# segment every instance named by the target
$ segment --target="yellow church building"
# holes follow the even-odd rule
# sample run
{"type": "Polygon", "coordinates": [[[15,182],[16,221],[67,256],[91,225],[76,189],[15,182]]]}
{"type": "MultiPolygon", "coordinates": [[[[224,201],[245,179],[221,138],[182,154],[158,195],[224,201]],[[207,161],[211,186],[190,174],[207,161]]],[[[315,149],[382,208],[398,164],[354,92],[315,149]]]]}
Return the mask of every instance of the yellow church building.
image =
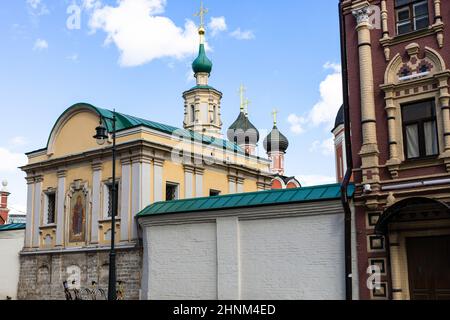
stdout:
{"type": "MultiPolygon", "coordinates": [[[[185,118],[182,129],[116,112],[117,167],[118,213],[116,218],[117,266],[117,278],[124,283],[126,299],[138,299],[140,295],[140,285],[142,258],[142,250],[140,233],[135,216],[149,205],[161,201],[202,197],[269,190],[272,182],[271,161],[254,155],[254,148],[248,148],[249,141],[244,138],[242,146],[222,138],[221,103],[222,93],[207,84],[213,65],[206,55],[204,42],[205,30],[202,25],[199,30],[200,40],[199,55],[192,64],[197,86],[183,93],[185,118]]],[[[101,108],[85,103],[78,103],[64,111],[53,127],[45,148],[28,153],[28,164],[21,169],[25,172],[28,189],[25,245],[21,253],[21,264],[18,297],[22,299],[64,299],[63,280],[75,287],[89,287],[93,281],[106,289],[108,278],[108,253],[111,236],[112,194],[112,140],[99,146],[93,136],[99,123],[111,132],[113,111],[101,108]]]]}

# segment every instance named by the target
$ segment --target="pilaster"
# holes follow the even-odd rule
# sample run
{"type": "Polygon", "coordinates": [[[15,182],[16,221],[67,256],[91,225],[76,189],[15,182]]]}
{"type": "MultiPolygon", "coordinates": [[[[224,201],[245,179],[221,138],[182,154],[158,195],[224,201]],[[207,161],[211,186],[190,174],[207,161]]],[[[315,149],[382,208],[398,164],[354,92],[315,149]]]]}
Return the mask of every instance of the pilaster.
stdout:
{"type": "Polygon", "coordinates": [[[228,185],[229,185],[228,189],[229,194],[235,194],[237,192],[237,188],[236,183],[237,185],[237,177],[233,175],[228,175],[228,185]]]}
{"type": "Polygon", "coordinates": [[[197,198],[202,197],[204,196],[203,191],[203,183],[204,173],[205,169],[201,167],[196,167],[195,170],[195,183],[196,195],[195,195],[197,198]]]}
{"type": "Polygon", "coordinates": [[[92,192],[92,204],[91,227],[91,231],[90,229],[91,236],[90,240],[92,244],[97,244],[99,240],[99,220],[101,216],[101,197],[102,179],[103,163],[100,161],[94,161],[92,164],[93,179],[92,192]]]}
{"type": "Polygon", "coordinates": [[[58,180],[57,195],[57,213],[56,222],[57,226],[56,233],[56,246],[60,247],[63,246],[64,242],[65,211],[65,198],[66,182],[67,170],[63,169],[59,169],[57,173],[58,180]]]}
{"type": "Polygon", "coordinates": [[[32,246],[33,220],[34,204],[34,189],[35,177],[33,176],[28,176],[26,177],[27,187],[27,207],[26,224],[25,243],[25,247],[27,248],[31,248],[32,246]]]}
{"type": "Polygon", "coordinates": [[[379,153],[377,141],[375,108],[374,87],[372,59],[372,50],[369,17],[370,11],[368,2],[364,2],[352,12],[357,21],[357,25],[356,30],[358,34],[359,59],[360,73],[360,88],[361,110],[362,136],[362,146],[360,154],[362,160],[363,176],[363,183],[379,183],[379,173],[378,169],[379,161],[378,157],[379,153]]]}
{"type": "Polygon", "coordinates": [[[236,181],[237,185],[237,193],[244,193],[244,186],[245,178],[240,176],[239,176],[236,181]]]}
{"type": "Polygon", "coordinates": [[[34,199],[33,222],[33,236],[32,247],[35,248],[39,248],[40,243],[39,242],[40,235],[39,231],[41,222],[41,214],[42,196],[42,192],[43,176],[40,175],[35,177],[34,195],[34,199]]]}
{"type": "Polygon", "coordinates": [[[193,190],[194,181],[194,177],[195,167],[188,165],[184,165],[184,181],[185,199],[193,198],[194,188],[193,190]]]}
{"type": "Polygon", "coordinates": [[[131,163],[131,159],[128,157],[121,159],[121,170],[122,174],[121,181],[121,191],[120,218],[121,223],[120,232],[120,241],[129,241],[130,233],[130,229],[133,224],[132,221],[134,220],[131,213],[131,178],[132,174],[131,163]]]}
{"type": "Polygon", "coordinates": [[[163,182],[163,168],[165,160],[162,158],[154,158],[153,162],[154,174],[154,202],[159,202],[164,200],[163,189],[164,189],[163,182]]]}

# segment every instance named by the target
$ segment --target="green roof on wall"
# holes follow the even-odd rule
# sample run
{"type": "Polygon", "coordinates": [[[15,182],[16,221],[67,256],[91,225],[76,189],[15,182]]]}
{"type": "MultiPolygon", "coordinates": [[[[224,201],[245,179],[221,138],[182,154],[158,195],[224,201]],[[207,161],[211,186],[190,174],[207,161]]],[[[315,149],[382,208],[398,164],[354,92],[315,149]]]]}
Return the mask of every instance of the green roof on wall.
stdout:
{"type": "MultiPolygon", "coordinates": [[[[120,131],[142,126],[146,127],[150,129],[171,135],[174,135],[174,138],[182,138],[225,149],[231,150],[239,153],[244,154],[244,150],[234,143],[226,140],[212,137],[207,135],[203,135],[196,132],[148,120],[125,114],[116,112],[116,130],[120,131]]],[[[52,132],[60,120],[66,113],[78,108],[87,108],[92,110],[100,116],[107,127],[108,131],[112,131],[112,123],[113,111],[97,107],[87,103],[79,103],[72,106],[62,113],[60,117],[56,122],[52,132]]],[[[28,154],[44,150],[44,149],[37,150],[27,153],[28,154]]],[[[50,141],[50,136],[47,143],[47,148],[50,141]]]]}
{"type": "MultiPolygon", "coordinates": [[[[341,196],[340,184],[332,184],[318,186],[293,189],[275,190],[255,192],[251,193],[235,194],[220,196],[190,199],[163,202],[159,202],[149,206],[136,215],[139,217],[169,214],[218,210],[240,208],[273,205],[295,203],[302,203],[318,201],[339,200],[341,196]]],[[[353,196],[355,188],[354,185],[349,185],[349,197],[353,196]]]]}
{"type": "Polygon", "coordinates": [[[4,231],[22,230],[26,228],[26,224],[22,223],[18,223],[16,224],[10,224],[0,225],[0,232],[3,231],[4,231]]]}

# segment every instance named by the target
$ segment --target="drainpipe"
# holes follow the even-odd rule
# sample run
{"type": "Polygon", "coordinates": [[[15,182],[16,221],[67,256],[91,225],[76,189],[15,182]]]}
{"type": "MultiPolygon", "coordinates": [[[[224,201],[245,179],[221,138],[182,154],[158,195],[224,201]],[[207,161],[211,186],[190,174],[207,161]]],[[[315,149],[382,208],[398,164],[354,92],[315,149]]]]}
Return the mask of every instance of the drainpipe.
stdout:
{"type": "Polygon", "coordinates": [[[352,229],[352,214],[349,202],[348,189],[353,169],[350,124],[349,102],[348,79],[347,48],[345,18],[343,12],[342,0],[340,0],[339,5],[340,28],[341,48],[342,81],[343,93],[344,115],[345,138],[346,154],[346,160],[347,168],[345,176],[341,186],[341,199],[345,215],[345,225],[344,229],[345,237],[345,276],[346,298],[347,301],[352,301],[352,243],[351,239],[352,229]]]}

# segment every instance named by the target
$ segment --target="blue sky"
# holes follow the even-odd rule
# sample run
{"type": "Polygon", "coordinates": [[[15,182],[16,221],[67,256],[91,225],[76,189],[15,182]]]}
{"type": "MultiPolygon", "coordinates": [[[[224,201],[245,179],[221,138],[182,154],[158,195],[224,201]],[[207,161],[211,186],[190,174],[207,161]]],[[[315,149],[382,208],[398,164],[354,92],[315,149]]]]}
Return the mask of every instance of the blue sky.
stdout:
{"type": "MultiPolygon", "coordinates": [[[[12,207],[24,212],[26,201],[26,185],[22,174],[15,168],[26,160],[23,153],[44,147],[53,124],[65,109],[78,102],[87,102],[103,108],[115,108],[121,112],[181,127],[183,119],[183,102],[181,93],[194,85],[190,65],[196,54],[198,39],[194,26],[199,20],[192,15],[199,9],[200,0],[5,0],[0,11],[0,37],[2,41],[0,52],[0,137],[0,180],[8,179],[12,207]],[[80,9],[79,29],[76,12],[80,9]]],[[[238,115],[239,109],[238,89],[241,83],[245,84],[251,104],[249,109],[251,120],[262,133],[272,128],[271,112],[275,107],[279,112],[279,128],[289,139],[291,144],[286,157],[286,175],[296,175],[306,185],[335,182],[335,167],[330,130],[341,101],[339,38],[337,0],[304,1],[292,0],[243,0],[239,1],[205,0],[205,5],[209,10],[206,20],[207,24],[208,55],[214,64],[209,84],[223,92],[222,113],[225,131],[238,115]]]]}

